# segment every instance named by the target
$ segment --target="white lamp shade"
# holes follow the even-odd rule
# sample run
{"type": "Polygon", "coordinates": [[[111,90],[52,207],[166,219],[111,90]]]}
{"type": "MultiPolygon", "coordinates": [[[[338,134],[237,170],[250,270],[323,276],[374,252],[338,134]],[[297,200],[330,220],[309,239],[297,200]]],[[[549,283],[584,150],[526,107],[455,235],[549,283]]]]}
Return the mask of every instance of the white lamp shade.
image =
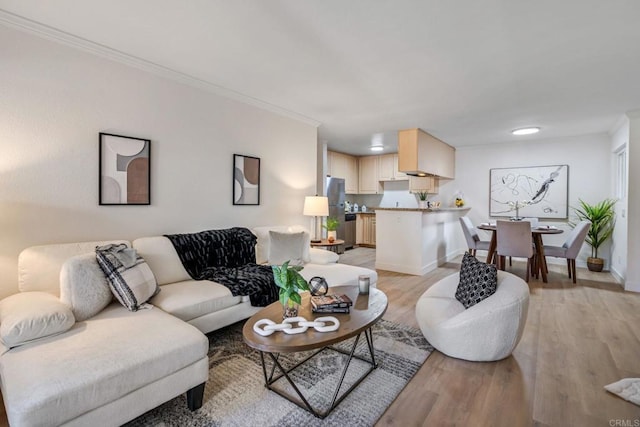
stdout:
{"type": "Polygon", "coordinates": [[[306,196],[304,206],[303,215],[308,216],[329,216],[328,202],[328,198],[323,196],[306,196]]]}

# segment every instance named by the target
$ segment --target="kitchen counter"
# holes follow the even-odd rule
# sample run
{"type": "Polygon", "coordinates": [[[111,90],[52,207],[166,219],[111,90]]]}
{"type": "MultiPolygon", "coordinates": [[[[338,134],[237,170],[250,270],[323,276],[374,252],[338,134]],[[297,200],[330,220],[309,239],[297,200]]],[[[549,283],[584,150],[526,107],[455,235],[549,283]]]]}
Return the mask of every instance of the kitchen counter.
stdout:
{"type": "Polygon", "coordinates": [[[469,211],[470,207],[456,208],[424,209],[414,208],[376,208],[376,259],[375,268],[385,270],[415,275],[423,275],[457,256],[459,247],[451,243],[456,241],[461,232],[459,218],[469,211]]]}
{"type": "Polygon", "coordinates": [[[379,207],[375,210],[399,211],[422,212],[426,213],[431,212],[444,212],[467,211],[471,209],[470,207],[459,207],[461,208],[456,207],[432,208],[405,208],[397,207],[399,208],[391,207],[379,207]]]}

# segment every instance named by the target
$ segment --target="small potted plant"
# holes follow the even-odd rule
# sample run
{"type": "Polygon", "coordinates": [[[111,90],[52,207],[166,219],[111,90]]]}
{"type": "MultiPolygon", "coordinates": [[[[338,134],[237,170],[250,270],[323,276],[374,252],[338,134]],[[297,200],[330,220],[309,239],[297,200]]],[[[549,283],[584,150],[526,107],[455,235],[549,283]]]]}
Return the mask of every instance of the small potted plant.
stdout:
{"type": "Polygon", "coordinates": [[[332,243],[336,240],[337,236],[337,229],[339,225],[339,221],[337,218],[333,217],[328,217],[325,222],[326,223],[321,226],[327,230],[327,238],[330,243],[332,243]]]}
{"type": "Polygon", "coordinates": [[[590,271],[599,272],[603,270],[604,260],[598,257],[598,249],[613,233],[615,222],[615,212],[614,207],[617,200],[611,199],[606,199],[594,205],[590,205],[579,198],[580,208],[573,208],[578,220],[587,220],[591,222],[591,226],[587,234],[586,241],[592,248],[592,256],[587,259],[587,266],[590,271]]]}
{"type": "Polygon", "coordinates": [[[309,287],[307,281],[298,273],[304,268],[301,266],[289,266],[290,261],[286,261],[282,266],[273,265],[272,269],[275,282],[279,288],[279,300],[283,307],[283,318],[294,317],[298,316],[298,311],[301,300],[300,291],[309,291],[309,287]]]}
{"type": "Polygon", "coordinates": [[[419,200],[418,205],[419,209],[424,209],[428,208],[428,201],[427,203],[428,193],[425,191],[419,191],[415,193],[417,195],[419,200]]]}

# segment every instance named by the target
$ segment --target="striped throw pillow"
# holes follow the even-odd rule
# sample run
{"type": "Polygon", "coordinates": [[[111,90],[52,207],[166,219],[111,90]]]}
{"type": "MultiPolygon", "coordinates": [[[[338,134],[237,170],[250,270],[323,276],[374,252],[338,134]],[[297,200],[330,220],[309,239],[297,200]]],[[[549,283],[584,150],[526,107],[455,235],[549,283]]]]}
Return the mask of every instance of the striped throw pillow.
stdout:
{"type": "Polygon", "coordinates": [[[146,302],[161,291],[152,272],[142,257],[133,249],[124,244],[111,244],[103,246],[96,247],[96,258],[107,278],[111,290],[118,301],[130,311],[136,311],[145,307],[146,302]]]}

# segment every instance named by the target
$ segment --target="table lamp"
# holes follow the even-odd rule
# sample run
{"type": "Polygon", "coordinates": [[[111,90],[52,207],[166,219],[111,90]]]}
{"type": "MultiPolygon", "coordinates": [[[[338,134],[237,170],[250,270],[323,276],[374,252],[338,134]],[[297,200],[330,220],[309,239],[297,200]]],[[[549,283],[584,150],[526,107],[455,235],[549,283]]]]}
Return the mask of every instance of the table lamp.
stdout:
{"type": "Polygon", "coordinates": [[[329,215],[328,202],[328,198],[324,196],[306,196],[304,204],[303,215],[313,217],[312,221],[313,225],[313,236],[311,240],[312,243],[318,243],[322,240],[318,236],[317,232],[318,230],[317,217],[325,217],[329,215]]]}

